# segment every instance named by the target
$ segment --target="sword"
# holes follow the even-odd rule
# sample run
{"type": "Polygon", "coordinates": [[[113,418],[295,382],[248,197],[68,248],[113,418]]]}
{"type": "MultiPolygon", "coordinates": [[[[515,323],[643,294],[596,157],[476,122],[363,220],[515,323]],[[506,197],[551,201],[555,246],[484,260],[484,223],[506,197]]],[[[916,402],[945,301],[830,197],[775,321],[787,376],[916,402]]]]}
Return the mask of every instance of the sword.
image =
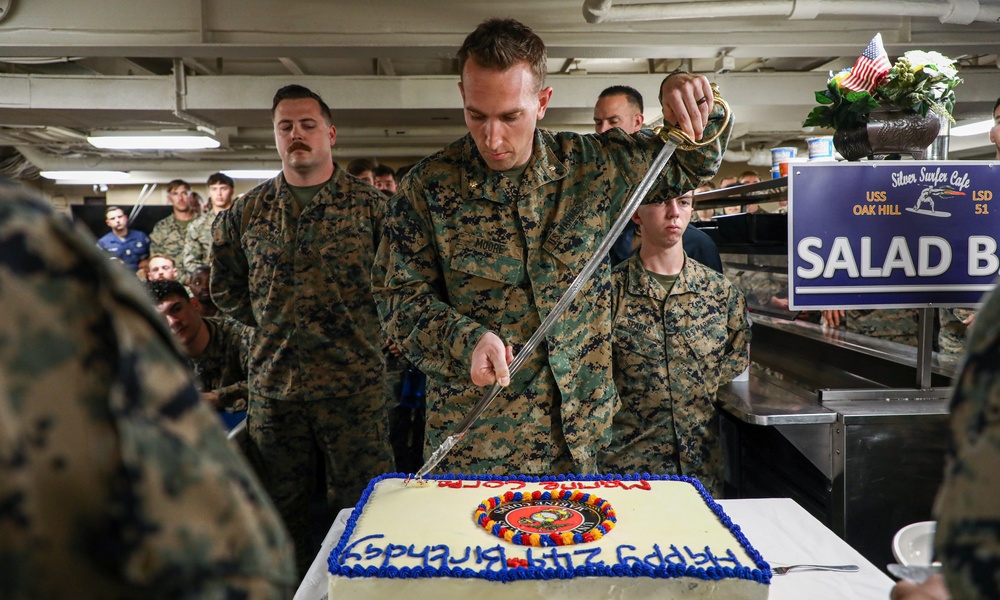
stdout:
{"type": "MultiPolygon", "coordinates": [[[[692,141],[683,131],[673,126],[659,127],[654,131],[665,143],[647,172],[633,192],[604,239],[538,328],[514,358],[509,367],[511,378],[520,369],[575,298],[598,267],[630,219],[635,210],[654,185],[662,170],[677,148],[691,150],[713,143],[725,130],[731,117],[730,106],[720,97],[717,85],[712,83],[713,101],[724,107],[723,122],[714,135],[699,142],[692,141]]],[[[419,483],[452,449],[465,435],[504,388],[496,382],[487,393],[478,401],[457,426],[455,432],[443,441],[414,476],[419,483]]]]}

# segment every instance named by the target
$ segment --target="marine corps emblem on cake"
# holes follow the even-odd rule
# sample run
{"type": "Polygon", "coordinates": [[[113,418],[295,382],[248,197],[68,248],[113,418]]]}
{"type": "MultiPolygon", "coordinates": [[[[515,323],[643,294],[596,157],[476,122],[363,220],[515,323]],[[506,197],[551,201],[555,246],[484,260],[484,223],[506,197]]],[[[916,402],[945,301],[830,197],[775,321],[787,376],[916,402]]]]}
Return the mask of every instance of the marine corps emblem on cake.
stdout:
{"type": "Polygon", "coordinates": [[[481,502],[474,515],[475,521],[492,534],[513,544],[538,547],[576,544],[599,540],[615,526],[616,518],[610,503],[596,496],[575,490],[552,493],[536,491],[531,493],[508,492],[502,496],[496,496],[481,502]]]}

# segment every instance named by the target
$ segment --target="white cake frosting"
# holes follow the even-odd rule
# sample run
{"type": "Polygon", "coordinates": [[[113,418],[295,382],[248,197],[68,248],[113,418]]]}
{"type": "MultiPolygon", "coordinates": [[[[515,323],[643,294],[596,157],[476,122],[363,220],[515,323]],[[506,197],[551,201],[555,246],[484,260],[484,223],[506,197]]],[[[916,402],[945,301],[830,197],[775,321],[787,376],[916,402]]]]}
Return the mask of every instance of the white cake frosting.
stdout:
{"type": "Polygon", "coordinates": [[[452,598],[572,599],[767,598],[771,570],[738,530],[730,530],[728,518],[697,482],[687,478],[583,477],[544,481],[531,477],[466,476],[462,479],[429,478],[421,483],[405,485],[405,475],[395,474],[375,479],[352,514],[343,538],[330,555],[330,599],[402,598],[409,600],[452,598]],[[609,501],[618,522],[600,540],[536,548],[507,542],[476,523],[473,516],[480,503],[509,492],[527,495],[537,490],[555,495],[564,490],[576,490],[609,501]]]}

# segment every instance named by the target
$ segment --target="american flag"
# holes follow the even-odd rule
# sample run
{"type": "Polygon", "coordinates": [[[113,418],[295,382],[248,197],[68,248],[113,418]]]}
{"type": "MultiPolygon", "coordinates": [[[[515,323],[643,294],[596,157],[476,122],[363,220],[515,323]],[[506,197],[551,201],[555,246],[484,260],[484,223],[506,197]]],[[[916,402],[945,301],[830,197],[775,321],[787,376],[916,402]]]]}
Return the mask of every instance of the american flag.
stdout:
{"type": "Polygon", "coordinates": [[[881,34],[877,33],[857,60],[849,76],[842,81],[842,86],[850,90],[871,92],[877,86],[890,70],[891,66],[882,42],[881,34]]]}

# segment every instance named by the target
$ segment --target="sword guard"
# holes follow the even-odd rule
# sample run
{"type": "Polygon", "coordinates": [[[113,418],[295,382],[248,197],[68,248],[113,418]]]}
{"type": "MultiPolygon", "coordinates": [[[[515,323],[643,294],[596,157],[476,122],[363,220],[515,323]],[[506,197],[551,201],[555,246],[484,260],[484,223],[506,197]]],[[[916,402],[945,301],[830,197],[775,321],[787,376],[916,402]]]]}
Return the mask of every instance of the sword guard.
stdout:
{"type": "Polygon", "coordinates": [[[654,133],[657,135],[665,142],[671,141],[677,144],[677,147],[682,150],[688,151],[709,145],[719,138],[725,130],[731,118],[731,111],[727,102],[721,97],[717,83],[711,83],[713,102],[722,106],[724,110],[723,121],[721,125],[711,137],[702,139],[700,142],[693,141],[685,132],[673,125],[666,125],[659,126],[654,129],[654,133]]]}

